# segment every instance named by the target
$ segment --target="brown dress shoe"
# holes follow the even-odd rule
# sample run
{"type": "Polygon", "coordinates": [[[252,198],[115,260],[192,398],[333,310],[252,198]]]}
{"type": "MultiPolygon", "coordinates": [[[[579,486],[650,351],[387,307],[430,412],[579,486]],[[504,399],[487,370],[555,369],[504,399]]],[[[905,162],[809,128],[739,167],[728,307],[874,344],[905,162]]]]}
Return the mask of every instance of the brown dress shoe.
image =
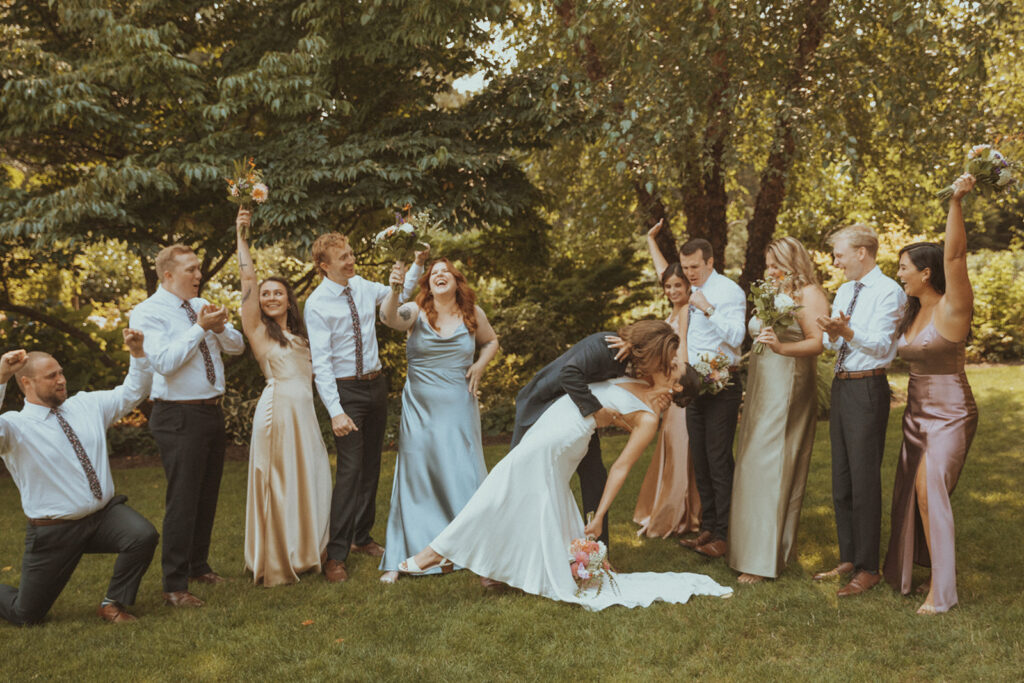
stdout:
{"type": "Polygon", "coordinates": [[[123,607],[117,603],[110,603],[103,605],[102,603],[97,609],[97,614],[104,620],[111,623],[128,623],[137,621],[136,617],[125,611],[123,607]]]}
{"type": "Polygon", "coordinates": [[[707,543],[697,547],[696,551],[701,554],[713,559],[722,557],[728,552],[728,546],[726,541],[721,539],[716,539],[707,543]]]}
{"type": "Polygon", "coordinates": [[[816,573],[812,577],[814,581],[820,581],[835,578],[849,574],[854,571],[854,567],[853,563],[847,562],[843,562],[830,570],[816,573]]]}
{"type": "Polygon", "coordinates": [[[849,583],[837,592],[837,596],[842,597],[847,597],[861,594],[878,584],[881,578],[879,574],[873,574],[863,570],[856,573],[849,583]]]}
{"type": "Polygon", "coordinates": [[[712,541],[712,534],[708,531],[701,531],[697,536],[679,540],[679,544],[683,547],[690,549],[695,549],[712,541]]]}
{"type": "Polygon", "coordinates": [[[190,577],[189,581],[212,585],[224,583],[228,580],[212,571],[201,575],[190,577]]]}
{"type": "Polygon", "coordinates": [[[374,557],[382,557],[385,552],[385,548],[376,542],[371,540],[370,542],[362,545],[351,545],[350,552],[353,552],[368,555],[374,557]]]}
{"type": "Polygon", "coordinates": [[[333,583],[340,583],[348,580],[347,568],[345,562],[329,559],[324,566],[324,574],[327,581],[333,583]]]}
{"type": "Polygon", "coordinates": [[[203,601],[187,591],[176,591],[171,593],[165,592],[163,594],[164,604],[173,607],[181,607],[196,608],[201,607],[205,604],[203,601]]]}

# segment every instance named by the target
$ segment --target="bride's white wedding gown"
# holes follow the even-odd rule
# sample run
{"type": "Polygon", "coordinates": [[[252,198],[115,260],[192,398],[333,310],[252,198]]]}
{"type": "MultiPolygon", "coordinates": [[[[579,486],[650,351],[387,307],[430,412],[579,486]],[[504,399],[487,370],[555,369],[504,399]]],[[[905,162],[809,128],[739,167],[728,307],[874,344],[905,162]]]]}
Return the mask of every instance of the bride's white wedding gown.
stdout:
{"type": "MultiPolygon", "coordinates": [[[[599,593],[595,587],[576,597],[577,585],[571,574],[568,549],[572,539],[584,537],[584,523],[570,487],[570,479],[584,454],[596,424],[592,417],[583,418],[569,396],[563,396],[552,404],[513,450],[494,467],[478,490],[454,520],[429,544],[437,553],[476,574],[507,583],[526,592],[580,605],[595,611],[612,605],[647,606],[656,601],[686,603],[692,595],[729,596],[733,591],[706,576],[692,573],[645,573],[615,574],[618,592],[607,585],[599,593]]],[[[642,410],[652,412],[647,405],[627,390],[615,385],[629,379],[619,379],[589,385],[600,404],[624,414],[642,410]]]]}

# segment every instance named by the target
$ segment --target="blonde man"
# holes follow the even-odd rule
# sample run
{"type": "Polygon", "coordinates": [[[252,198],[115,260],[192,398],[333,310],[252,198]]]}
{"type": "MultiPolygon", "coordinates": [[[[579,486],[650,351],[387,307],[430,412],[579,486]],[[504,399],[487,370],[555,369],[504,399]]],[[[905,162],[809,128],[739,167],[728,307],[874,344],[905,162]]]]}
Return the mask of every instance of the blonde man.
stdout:
{"type": "Polygon", "coordinates": [[[154,404],[148,424],[158,447],[167,480],[162,553],[164,603],[174,607],[200,607],[205,603],[188,591],[190,582],[217,584],[224,580],[209,567],[208,555],[223,466],[226,438],[220,402],[225,390],[225,375],[221,354],[238,355],[244,351],[244,337],[228,322],[227,309],[211,305],[198,295],[202,277],[199,258],[188,246],[178,244],[165,247],[154,261],[161,283],[155,293],[132,310],[130,326],[145,332],[145,350],[156,372],[151,394],[154,404]]]}
{"type": "MultiPolygon", "coordinates": [[[[316,388],[329,414],[336,443],[337,471],[331,506],[329,539],[323,573],[329,582],[338,583],[348,580],[347,560],[350,550],[380,558],[385,550],[371,536],[375,515],[375,502],[386,421],[387,382],[379,356],[375,325],[378,309],[390,291],[390,286],[367,280],[355,274],[355,257],[347,238],[338,232],[319,236],[312,246],[312,259],[323,279],[307,300],[304,313],[309,338],[316,388]]],[[[407,299],[420,275],[427,252],[421,252],[405,278],[402,299],[407,299]]],[[[396,262],[390,277],[391,285],[402,285],[404,269],[396,262]]]]}
{"type": "Polygon", "coordinates": [[[883,274],[876,264],[878,241],[875,231],[867,225],[856,224],[838,231],[831,238],[835,266],[844,271],[847,281],[839,288],[832,306],[831,317],[821,316],[817,319],[825,347],[838,351],[831,393],[830,429],[833,495],[839,547],[839,564],[833,569],[815,574],[815,580],[852,575],[850,581],[837,592],[840,598],[864,593],[878,583],[881,512],[881,468],[891,395],[885,372],[896,354],[897,327],[906,303],[906,295],[896,282],[883,274]]]}

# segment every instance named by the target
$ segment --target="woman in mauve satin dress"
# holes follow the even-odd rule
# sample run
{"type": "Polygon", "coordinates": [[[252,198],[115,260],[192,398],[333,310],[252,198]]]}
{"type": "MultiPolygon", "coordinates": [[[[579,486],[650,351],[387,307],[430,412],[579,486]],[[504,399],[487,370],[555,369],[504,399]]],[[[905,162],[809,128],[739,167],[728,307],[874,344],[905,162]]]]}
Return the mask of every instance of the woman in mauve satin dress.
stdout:
{"type": "Polygon", "coordinates": [[[960,201],[974,186],[975,178],[968,173],[957,179],[949,206],[944,247],[933,243],[911,244],[901,250],[898,275],[908,296],[907,309],[898,329],[899,339],[898,353],[910,366],[908,399],[903,421],[904,437],[894,485],[889,546],[883,571],[886,582],[904,595],[912,590],[912,570],[915,563],[931,567],[931,577],[916,590],[927,594],[918,614],[934,614],[947,611],[957,603],[954,522],[950,501],[977,426],[978,411],[964,371],[965,347],[973,310],[973,294],[968,275],[966,255],[966,234],[960,201]]]}
{"type": "MultiPolygon", "coordinates": [[[[671,403],[664,413],[655,451],[643,481],[632,519],[641,527],[636,534],[654,538],[664,538],[674,534],[697,533],[700,525],[700,501],[689,451],[685,409],[671,403]]],[[[665,222],[660,220],[648,233],[647,242],[658,277],[666,297],[672,305],[672,311],[666,322],[671,325],[680,338],[680,357],[686,359],[686,340],[689,311],[690,284],[677,260],[670,262],[665,258],[657,244],[656,237],[665,222]]]]}

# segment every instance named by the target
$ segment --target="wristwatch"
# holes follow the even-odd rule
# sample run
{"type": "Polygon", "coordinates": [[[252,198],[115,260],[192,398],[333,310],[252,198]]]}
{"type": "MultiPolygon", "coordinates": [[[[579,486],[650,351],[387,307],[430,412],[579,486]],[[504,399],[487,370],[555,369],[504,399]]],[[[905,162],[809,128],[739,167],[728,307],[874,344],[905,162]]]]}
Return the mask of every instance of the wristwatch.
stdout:
{"type": "Polygon", "coordinates": [[[709,304],[707,308],[703,311],[705,317],[710,317],[714,314],[715,310],[716,310],[714,305],[709,304]]]}

